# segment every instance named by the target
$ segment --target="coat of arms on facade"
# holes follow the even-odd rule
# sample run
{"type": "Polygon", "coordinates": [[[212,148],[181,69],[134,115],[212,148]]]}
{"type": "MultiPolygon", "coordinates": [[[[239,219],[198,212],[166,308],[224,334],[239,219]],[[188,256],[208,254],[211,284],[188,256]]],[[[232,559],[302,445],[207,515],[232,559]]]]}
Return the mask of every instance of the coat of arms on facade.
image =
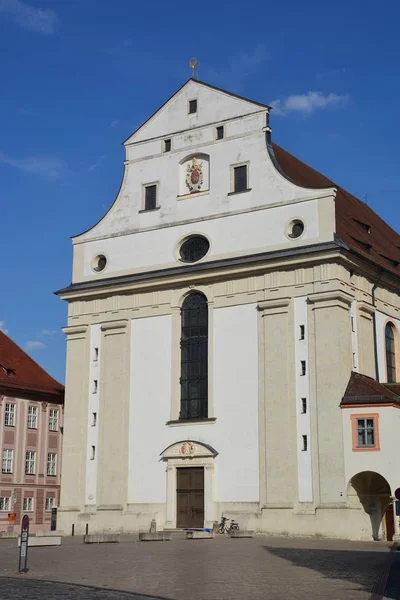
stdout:
{"type": "Polygon", "coordinates": [[[181,447],[179,451],[180,454],[184,457],[191,457],[194,455],[195,451],[195,446],[193,443],[189,442],[184,442],[181,447]]]}
{"type": "Polygon", "coordinates": [[[204,163],[197,161],[195,156],[192,161],[188,163],[186,170],[186,185],[191,193],[198,191],[201,189],[203,182],[203,172],[202,168],[204,163]]]}

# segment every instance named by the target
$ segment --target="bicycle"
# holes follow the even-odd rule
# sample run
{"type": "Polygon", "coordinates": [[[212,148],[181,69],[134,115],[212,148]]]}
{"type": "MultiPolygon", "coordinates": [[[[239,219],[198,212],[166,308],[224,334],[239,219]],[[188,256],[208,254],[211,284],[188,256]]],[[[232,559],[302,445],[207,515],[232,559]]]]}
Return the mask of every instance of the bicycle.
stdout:
{"type": "Polygon", "coordinates": [[[237,522],[231,519],[229,527],[228,527],[227,523],[229,519],[225,517],[221,516],[221,521],[218,528],[218,533],[222,534],[226,533],[229,534],[233,532],[233,531],[237,531],[239,530],[239,526],[237,522]]]}

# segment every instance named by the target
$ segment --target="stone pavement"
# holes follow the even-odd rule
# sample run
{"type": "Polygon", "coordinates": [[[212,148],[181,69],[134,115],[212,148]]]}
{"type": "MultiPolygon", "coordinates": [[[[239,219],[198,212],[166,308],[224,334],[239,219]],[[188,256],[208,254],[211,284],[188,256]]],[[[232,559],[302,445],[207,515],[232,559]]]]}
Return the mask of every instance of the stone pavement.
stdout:
{"type": "MultiPolygon", "coordinates": [[[[221,536],[213,540],[174,540],[170,542],[129,542],[125,540],[118,544],[82,545],[82,538],[65,538],[61,547],[29,549],[29,574],[16,576],[18,556],[15,540],[0,540],[0,600],[22,599],[89,600],[142,600],[142,596],[180,600],[372,600],[371,592],[388,564],[390,544],[349,542],[332,540],[269,537],[259,536],[253,539],[231,539],[221,536]],[[61,582],[79,586],[60,585],[61,582]],[[97,590],[81,585],[102,588],[97,590]]],[[[388,599],[400,600],[392,591],[388,599]]]]}

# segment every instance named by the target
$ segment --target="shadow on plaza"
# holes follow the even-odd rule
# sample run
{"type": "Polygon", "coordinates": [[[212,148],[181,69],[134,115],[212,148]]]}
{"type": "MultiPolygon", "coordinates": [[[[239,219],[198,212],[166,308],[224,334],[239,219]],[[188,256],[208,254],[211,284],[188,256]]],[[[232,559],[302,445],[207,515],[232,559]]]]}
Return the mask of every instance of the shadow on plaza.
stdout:
{"type": "MultiPolygon", "coordinates": [[[[286,548],[263,546],[264,550],[279,558],[290,561],[293,565],[316,571],[325,577],[331,579],[337,579],[358,585],[367,592],[374,592],[379,584],[383,573],[386,568],[391,557],[388,552],[320,549],[302,549],[286,548]]],[[[393,560],[384,596],[385,600],[400,600],[400,552],[397,552],[393,560]]]]}
{"type": "Polygon", "coordinates": [[[76,584],[71,584],[26,578],[23,574],[20,578],[0,576],[0,599],[3,600],[32,600],[40,600],[47,598],[53,600],[172,600],[174,599],[157,596],[151,596],[106,588],[99,588],[76,584]]]}

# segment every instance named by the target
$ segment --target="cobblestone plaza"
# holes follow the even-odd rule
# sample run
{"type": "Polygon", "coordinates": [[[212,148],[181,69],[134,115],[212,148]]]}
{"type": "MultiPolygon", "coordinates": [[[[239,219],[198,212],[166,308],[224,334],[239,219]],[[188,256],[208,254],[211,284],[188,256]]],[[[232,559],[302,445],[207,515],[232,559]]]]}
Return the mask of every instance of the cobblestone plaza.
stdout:
{"type": "MultiPolygon", "coordinates": [[[[30,548],[29,553],[29,574],[17,576],[18,552],[15,540],[0,541],[0,596],[2,600],[17,598],[67,600],[112,600],[161,598],[173,600],[307,600],[311,598],[321,600],[366,600],[382,598],[391,558],[390,545],[386,543],[369,543],[308,539],[295,539],[258,536],[254,539],[238,540],[219,537],[214,540],[189,540],[177,539],[169,542],[139,543],[130,538],[123,538],[119,544],[84,545],[81,538],[64,539],[61,548],[30,548]]],[[[400,598],[393,589],[388,596],[390,600],[400,598]]]]}

